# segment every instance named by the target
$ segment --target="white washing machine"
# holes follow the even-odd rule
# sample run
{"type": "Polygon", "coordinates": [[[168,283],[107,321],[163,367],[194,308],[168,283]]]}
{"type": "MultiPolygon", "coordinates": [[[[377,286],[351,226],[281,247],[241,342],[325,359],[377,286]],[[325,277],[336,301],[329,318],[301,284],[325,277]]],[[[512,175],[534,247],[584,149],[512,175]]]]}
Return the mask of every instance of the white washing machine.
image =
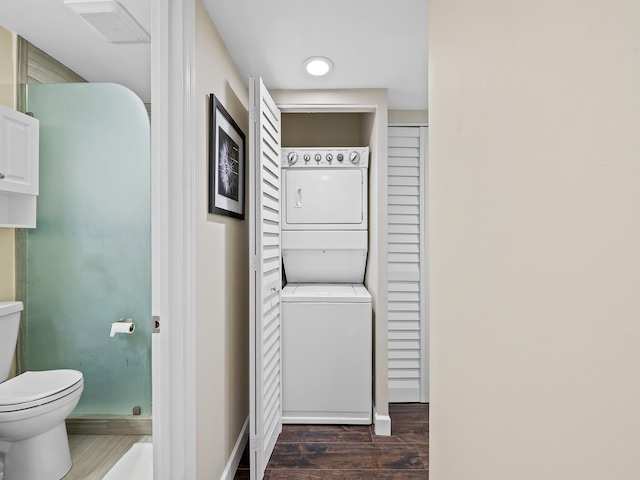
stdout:
{"type": "Polygon", "coordinates": [[[372,419],[372,325],[371,296],[363,285],[368,248],[368,147],[352,148],[306,148],[282,149],[282,181],[283,203],[282,220],[282,253],[287,285],[281,292],[282,322],[283,423],[370,424],[372,419]]]}
{"type": "Polygon", "coordinates": [[[357,284],[289,284],[281,291],[282,311],[282,349],[283,423],[305,424],[372,424],[372,347],[371,298],[365,286],[357,284]]]}

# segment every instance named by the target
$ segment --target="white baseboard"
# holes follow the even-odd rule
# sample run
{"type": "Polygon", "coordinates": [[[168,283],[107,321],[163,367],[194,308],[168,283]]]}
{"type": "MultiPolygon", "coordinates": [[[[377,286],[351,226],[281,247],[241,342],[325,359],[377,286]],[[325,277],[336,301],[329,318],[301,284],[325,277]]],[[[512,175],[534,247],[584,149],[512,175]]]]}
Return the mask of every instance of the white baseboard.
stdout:
{"type": "Polygon", "coordinates": [[[391,419],[389,415],[382,415],[378,413],[374,406],[374,431],[375,435],[384,436],[391,436],[391,419]]]}
{"type": "Polygon", "coordinates": [[[249,418],[247,417],[242,428],[226,466],[221,476],[221,480],[233,480],[248,440],[249,418]]]}

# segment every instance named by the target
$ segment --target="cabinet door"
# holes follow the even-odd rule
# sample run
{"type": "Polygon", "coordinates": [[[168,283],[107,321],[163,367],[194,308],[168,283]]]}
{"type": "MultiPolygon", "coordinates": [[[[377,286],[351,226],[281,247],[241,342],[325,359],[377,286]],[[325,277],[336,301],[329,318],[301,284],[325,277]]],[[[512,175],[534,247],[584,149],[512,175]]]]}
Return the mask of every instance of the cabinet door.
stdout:
{"type": "Polygon", "coordinates": [[[428,402],[428,296],[427,272],[428,268],[427,247],[427,197],[426,193],[427,179],[427,127],[397,127],[389,127],[388,178],[389,191],[388,200],[388,352],[389,402],[428,402]]]}
{"type": "Polygon", "coordinates": [[[31,195],[38,195],[38,189],[39,123],[37,119],[0,105],[0,191],[19,193],[31,195]]]}
{"type": "Polygon", "coordinates": [[[252,116],[250,124],[250,205],[249,210],[250,226],[251,266],[250,296],[252,306],[250,313],[250,405],[251,480],[261,480],[282,427],[282,411],[280,297],[281,277],[280,186],[281,114],[260,77],[250,77],[250,101],[252,116]]]}

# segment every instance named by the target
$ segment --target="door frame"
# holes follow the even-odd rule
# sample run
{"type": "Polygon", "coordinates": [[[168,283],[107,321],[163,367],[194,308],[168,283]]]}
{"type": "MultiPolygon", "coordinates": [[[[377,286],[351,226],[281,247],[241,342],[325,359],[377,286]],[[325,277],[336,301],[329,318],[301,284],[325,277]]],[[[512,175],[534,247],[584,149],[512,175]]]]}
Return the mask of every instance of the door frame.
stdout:
{"type": "MultiPolygon", "coordinates": [[[[378,217],[377,232],[371,234],[371,229],[374,223],[369,218],[370,243],[374,236],[378,246],[377,257],[377,277],[372,281],[368,275],[365,280],[367,288],[371,293],[374,307],[374,331],[385,332],[384,335],[374,335],[373,365],[374,377],[373,402],[373,421],[376,435],[391,436],[391,419],[389,413],[388,390],[388,339],[386,333],[388,329],[388,321],[387,264],[388,260],[387,243],[387,209],[388,195],[387,174],[388,164],[387,160],[388,142],[387,132],[388,124],[388,111],[386,99],[386,90],[374,89],[355,89],[353,90],[317,90],[313,91],[271,90],[271,95],[282,114],[293,113],[372,113],[374,120],[372,125],[371,154],[376,163],[369,166],[370,183],[369,188],[369,201],[371,202],[372,183],[378,196],[378,217]]],[[[369,216],[373,212],[369,204],[369,216]]],[[[369,255],[373,255],[370,247],[369,255]]]]}
{"type": "Polygon", "coordinates": [[[160,317],[160,332],[152,334],[153,468],[155,480],[175,480],[196,478],[196,452],[195,261],[195,141],[194,63],[195,51],[195,0],[157,0],[151,3],[151,96],[152,102],[151,133],[152,249],[152,315],[160,317]]]}

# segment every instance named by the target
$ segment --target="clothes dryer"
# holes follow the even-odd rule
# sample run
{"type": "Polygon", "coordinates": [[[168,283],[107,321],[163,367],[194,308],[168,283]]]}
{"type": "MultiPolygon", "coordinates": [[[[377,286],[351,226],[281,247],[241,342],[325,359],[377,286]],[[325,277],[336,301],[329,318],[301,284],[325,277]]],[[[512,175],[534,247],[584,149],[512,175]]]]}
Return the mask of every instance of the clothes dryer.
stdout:
{"type": "Polygon", "coordinates": [[[282,184],[284,196],[284,215],[282,219],[282,231],[303,230],[349,230],[366,231],[368,226],[368,147],[348,148],[299,148],[282,150],[282,184]]]}
{"type": "Polygon", "coordinates": [[[299,148],[282,150],[282,202],[283,206],[281,223],[282,233],[282,254],[287,281],[295,283],[363,283],[365,273],[368,245],[368,147],[355,147],[351,148],[299,148]]]}

